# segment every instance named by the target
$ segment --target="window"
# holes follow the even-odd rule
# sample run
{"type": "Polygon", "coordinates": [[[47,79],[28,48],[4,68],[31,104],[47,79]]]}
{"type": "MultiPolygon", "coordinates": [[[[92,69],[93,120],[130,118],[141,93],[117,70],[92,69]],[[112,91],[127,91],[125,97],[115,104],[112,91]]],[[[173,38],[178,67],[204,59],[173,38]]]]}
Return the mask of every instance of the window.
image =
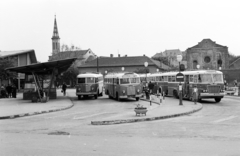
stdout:
{"type": "Polygon", "coordinates": [[[167,82],[168,82],[168,77],[166,76],[164,76],[164,81],[167,82]]]}
{"type": "Polygon", "coordinates": [[[94,78],[90,77],[88,77],[87,79],[86,77],[87,81],[85,82],[90,83],[94,83],[94,78]]]}
{"type": "Polygon", "coordinates": [[[171,76],[168,76],[168,82],[171,82],[171,76]]]}
{"type": "Polygon", "coordinates": [[[129,78],[123,78],[121,79],[120,80],[120,84],[129,84],[130,82],[129,83],[129,78]]]}
{"type": "Polygon", "coordinates": [[[212,77],[212,75],[210,74],[202,74],[201,73],[200,78],[203,83],[212,83],[213,82],[212,77]]]}
{"type": "Polygon", "coordinates": [[[174,76],[172,76],[172,82],[176,82],[176,77],[174,76]]]}
{"type": "Polygon", "coordinates": [[[213,80],[215,83],[219,82],[217,83],[222,83],[223,81],[223,76],[220,74],[213,74],[213,80]]]}
{"type": "Polygon", "coordinates": [[[190,75],[189,78],[189,82],[193,82],[193,75],[190,75]]]}
{"type": "Polygon", "coordinates": [[[131,83],[140,83],[140,79],[138,78],[132,78],[130,79],[131,83]]]}
{"type": "Polygon", "coordinates": [[[85,83],[85,78],[78,78],[78,82],[79,84],[84,83],[85,83]]]}
{"type": "Polygon", "coordinates": [[[205,64],[206,63],[209,63],[211,60],[209,56],[206,56],[204,59],[205,64]]]}
{"type": "Polygon", "coordinates": [[[193,82],[196,83],[198,82],[198,75],[194,75],[193,82]]]}

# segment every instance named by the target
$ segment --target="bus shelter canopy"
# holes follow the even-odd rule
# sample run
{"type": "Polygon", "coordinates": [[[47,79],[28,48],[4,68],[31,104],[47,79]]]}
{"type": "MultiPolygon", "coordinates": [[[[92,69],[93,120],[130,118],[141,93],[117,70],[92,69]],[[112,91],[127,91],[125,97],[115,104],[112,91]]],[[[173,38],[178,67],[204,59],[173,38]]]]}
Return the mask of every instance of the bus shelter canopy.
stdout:
{"type": "Polygon", "coordinates": [[[57,69],[57,70],[59,74],[67,70],[72,64],[76,59],[77,58],[70,58],[72,59],[68,59],[53,61],[49,62],[39,63],[23,66],[7,68],[6,70],[13,71],[11,72],[23,73],[29,75],[31,75],[33,73],[37,75],[48,75],[52,74],[53,70],[53,69],[57,69]]]}

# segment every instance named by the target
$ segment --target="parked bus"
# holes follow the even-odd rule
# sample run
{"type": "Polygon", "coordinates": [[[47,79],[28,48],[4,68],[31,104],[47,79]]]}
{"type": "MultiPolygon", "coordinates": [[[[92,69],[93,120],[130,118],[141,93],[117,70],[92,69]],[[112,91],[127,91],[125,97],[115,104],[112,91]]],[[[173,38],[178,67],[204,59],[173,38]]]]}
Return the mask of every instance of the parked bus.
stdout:
{"type": "Polygon", "coordinates": [[[135,73],[130,72],[126,72],[124,73],[110,73],[105,76],[104,80],[105,94],[109,96],[109,98],[114,98],[119,101],[120,101],[120,99],[132,98],[136,98],[137,102],[141,96],[142,98],[142,86],[139,75],[135,73]]]}
{"type": "Polygon", "coordinates": [[[79,74],[77,77],[76,94],[77,95],[79,100],[83,97],[92,96],[94,96],[96,100],[98,97],[103,95],[103,75],[99,73],[85,73],[83,74],[79,74]]]}
{"type": "MultiPolygon", "coordinates": [[[[197,70],[195,71],[183,71],[184,77],[184,82],[182,82],[183,93],[182,91],[183,98],[193,100],[193,91],[194,85],[198,90],[198,101],[201,101],[201,99],[214,98],[216,102],[220,102],[221,100],[224,96],[224,88],[223,75],[221,71],[209,70],[197,70]]],[[[155,91],[156,94],[156,90],[160,90],[164,92],[166,94],[164,95],[173,96],[177,98],[179,97],[179,82],[176,82],[176,74],[179,72],[167,72],[165,73],[160,73],[152,74],[151,76],[155,77],[155,88],[157,88],[155,91]]]]}

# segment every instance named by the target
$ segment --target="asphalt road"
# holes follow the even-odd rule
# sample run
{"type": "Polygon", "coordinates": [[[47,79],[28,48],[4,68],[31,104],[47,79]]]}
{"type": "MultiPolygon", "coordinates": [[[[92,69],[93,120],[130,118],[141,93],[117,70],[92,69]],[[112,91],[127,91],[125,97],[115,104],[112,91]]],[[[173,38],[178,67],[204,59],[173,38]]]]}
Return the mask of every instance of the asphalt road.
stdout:
{"type": "Polygon", "coordinates": [[[0,120],[0,151],[1,155],[99,155],[103,156],[108,155],[139,155],[178,155],[183,156],[192,155],[212,155],[216,156],[227,155],[240,155],[240,98],[234,97],[225,97],[221,102],[217,104],[212,100],[203,101],[203,109],[200,111],[191,115],[163,120],[125,124],[98,126],[91,125],[89,121],[96,120],[100,117],[109,117],[117,115],[125,109],[132,109],[137,103],[145,104],[144,101],[137,102],[133,99],[120,102],[115,101],[104,96],[96,100],[92,99],[78,100],[73,90],[68,90],[68,94],[72,99],[75,106],[70,109],[63,111],[39,115],[7,120],[0,120]]]}

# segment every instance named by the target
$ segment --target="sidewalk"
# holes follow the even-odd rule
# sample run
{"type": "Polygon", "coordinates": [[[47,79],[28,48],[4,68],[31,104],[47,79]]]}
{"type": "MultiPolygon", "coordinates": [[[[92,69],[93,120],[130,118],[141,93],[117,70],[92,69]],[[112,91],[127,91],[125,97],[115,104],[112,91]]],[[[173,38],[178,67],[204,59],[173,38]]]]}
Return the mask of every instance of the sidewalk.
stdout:
{"type": "Polygon", "coordinates": [[[53,112],[67,109],[72,107],[74,105],[73,104],[70,99],[66,96],[62,96],[62,94],[60,92],[60,90],[57,90],[57,95],[61,95],[61,96],[58,96],[57,99],[51,99],[46,103],[37,102],[39,103],[32,103],[32,101],[30,100],[23,100],[23,95],[22,93],[18,93],[17,96],[17,98],[1,98],[0,101],[0,119],[10,119],[20,117],[33,115],[45,113],[53,112]]]}
{"type": "Polygon", "coordinates": [[[146,101],[146,104],[144,104],[144,107],[148,106],[147,107],[147,111],[148,109],[146,116],[144,115],[136,116],[134,110],[129,111],[115,116],[111,116],[111,118],[105,118],[105,120],[97,121],[91,121],[92,126],[93,125],[106,125],[117,124],[128,123],[137,122],[148,121],[164,119],[190,114],[198,111],[202,109],[203,106],[200,103],[194,104],[194,102],[185,100],[182,101],[183,105],[179,105],[179,99],[176,99],[172,97],[165,97],[165,98],[160,105],[160,100],[155,96],[154,95],[154,99],[151,106],[150,107],[150,102],[144,98],[140,99],[146,101]]]}
{"type": "MultiPolygon", "coordinates": [[[[202,104],[195,104],[191,101],[183,100],[183,105],[179,106],[179,100],[172,97],[167,97],[163,100],[161,104],[159,104],[160,100],[155,96],[151,106],[149,101],[144,98],[141,99],[143,106],[147,108],[147,112],[146,116],[144,115],[138,115],[137,117],[134,111],[134,107],[123,112],[121,112],[115,115],[100,119],[100,121],[91,121],[91,125],[107,125],[114,124],[127,123],[156,120],[169,118],[176,117],[193,113],[198,111],[202,109],[202,104]]],[[[46,103],[32,103],[31,100],[22,100],[23,98],[21,93],[18,93],[17,98],[8,98],[0,99],[0,119],[11,119],[26,116],[36,115],[39,114],[52,112],[64,110],[73,107],[73,103],[71,101],[68,96],[62,96],[61,90],[57,90],[57,95],[61,95],[54,99],[50,100],[46,103]]]]}

